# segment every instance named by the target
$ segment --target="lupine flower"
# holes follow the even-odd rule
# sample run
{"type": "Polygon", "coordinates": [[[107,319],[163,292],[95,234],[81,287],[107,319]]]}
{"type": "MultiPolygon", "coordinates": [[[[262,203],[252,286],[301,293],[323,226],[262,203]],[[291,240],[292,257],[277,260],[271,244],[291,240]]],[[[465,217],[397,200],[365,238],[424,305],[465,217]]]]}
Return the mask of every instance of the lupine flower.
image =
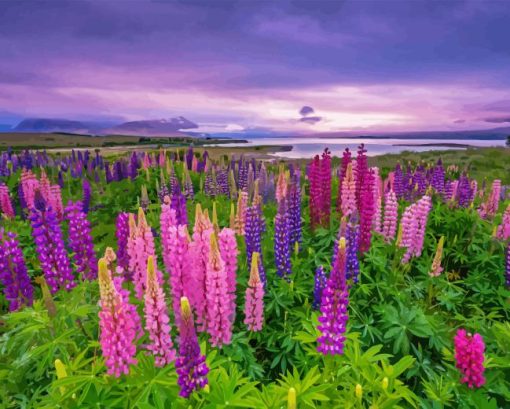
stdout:
{"type": "MultiPolygon", "coordinates": [[[[338,186],[337,207],[337,211],[341,212],[342,206],[342,201],[343,181],[347,173],[347,169],[351,161],[351,153],[348,147],[343,151],[341,164],[338,175],[339,181],[338,186]]],[[[352,171],[352,165],[351,167],[351,173],[352,171]]]]}
{"type": "Polygon", "coordinates": [[[359,204],[360,224],[360,251],[363,253],[370,249],[371,240],[372,222],[375,209],[374,208],[373,183],[374,183],[373,173],[371,170],[367,170],[365,175],[362,177],[363,183],[361,187],[359,204]]]}
{"type": "Polygon", "coordinates": [[[310,184],[309,199],[310,221],[312,230],[316,228],[320,224],[321,214],[321,196],[320,173],[320,160],[319,155],[316,155],[313,160],[309,165],[309,178],[310,184]]]}
{"type": "Polygon", "coordinates": [[[245,310],[244,308],[245,317],[244,322],[247,326],[248,330],[257,332],[262,330],[264,314],[264,305],[263,301],[264,293],[264,288],[259,275],[259,254],[255,252],[252,256],[250,275],[245,295],[245,310]]]}
{"type": "Polygon", "coordinates": [[[288,188],[287,183],[287,179],[284,171],[283,166],[280,166],[276,189],[276,195],[277,203],[279,203],[287,197],[287,192],[288,188]]]}
{"type": "Polygon", "coordinates": [[[224,262],[220,254],[216,234],[211,234],[210,239],[210,247],[209,258],[207,267],[206,282],[207,320],[207,330],[211,338],[211,345],[220,347],[231,342],[233,319],[236,311],[232,309],[233,305],[230,301],[228,277],[224,262]]]}
{"type": "Polygon", "coordinates": [[[64,211],[62,200],[60,185],[52,185],[49,190],[49,195],[47,199],[46,199],[49,206],[51,206],[56,215],[58,220],[63,221],[64,211]]]}
{"type": "Polygon", "coordinates": [[[205,331],[207,322],[206,281],[207,267],[209,258],[210,246],[210,237],[214,230],[206,211],[202,213],[200,204],[197,203],[194,229],[193,234],[193,240],[190,246],[190,257],[193,261],[192,269],[193,279],[193,284],[191,288],[189,296],[197,316],[197,321],[198,331],[205,331]]]}
{"type": "Polygon", "coordinates": [[[431,184],[434,189],[440,194],[442,194],[444,190],[445,186],[445,172],[442,163],[441,159],[438,159],[437,163],[433,170],[431,184]]]}
{"type": "Polygon", "coordinates": [[[15,213],[9,193],[9,191],[8,187],[4,184],[0,184],[0,211],[5,217],[9,218],[13,218],[15,217],[15,213]]]}
{"type": "Polygon", "coordinates": [[[466,383],[469,388],[477,387],[478,388],[485,384],[484,369],[484,357],[485,345],[483,339],[480,334],[476,333],[472,335],[468,333],[463,329],[459,329],[454,337],[456,366],[462,374],[461,383],[466,383]]]}
{"type": "Polygon", "coordinates": [[[290,258],[291,254],[290,241],[290,231],[289,220],[286,208],[286,200],[283,199],[278,205],[278,210],[274,224],[274,256],[278,276],[286,278],[291,272],[291,262],[290,258]]]}
{"type": "Polygon", "coordinates": [[[228,297],[230,304],[228,308],[232,313],[231,321],[234,322],[235,318],[236,304],[235,302],[236,298],[237,274],[237,260],[238,252],[237,243],[234,230],[227,228],[223,228],[219,234],[218,238],[221,257],[223,259],[227,276],[227,287],[228,297]]]}
{"type": "Polygon", "coordinates": [[[244,190],[239,192],[237,206],[237,212],[235,221],[236,223],[236,233],[239,235],[245,235],[246,218],[246,214],[248,201],[248,193],[244,190]]]}
{"type": "Polygon", "coordinates": [[[122,294],[112,280],[111,274],[107,267],[107,260],[101,259],[98,266],[98,275],[101,299],[100,304],[101,309],[99,315],[100,342],[108,374],[117,377],[129,373],[129,365],[136,364],[137,360],[135,359],[137,334],[139,323],[139,318],[136,312],[136,308],[128,302],[128,298],[126,294],[122,294]]]}
{"type": "Polygon", "coordinates": [[[425,195],[416,203],[411,205],[405,209],[401,222],[402,234],[402,239],[398,245],[407,249],[402,259],[402,263],[407,263],[411,257],[419,257],[422,251],[425,234],[426,225],[431,206],[431,200],[429,196],[425,195]]]}
{"type": "Polygon", "coordinates": [[[91,186],[89,181],[85,178],[82,183],[83,195],[83,202],[82,200],[83,206],[83,211],[84,213],[88,213],[90,205],[91,199],[91,186]]]}
{"type": "Polygon", "coordinates": [[[442,236],[439,241],[437,247],[436,251],[429,274],[432,277],[436,277],[440,275],[443,270],[441,263],[443,252],[444,240],[444,236],[442,236]]]}
{"type": "Polygon", "coordinates": [[[313,291],[314,298],[312,306],[315,309],[319,309],[321,304],[322,296],[323,291],[326,285],[327,279],[324,269],[322,265],[321,265],[315,270],[314,287],[314,293],[313,291]]]}
{"type": "Polygon", "coordinates": [[[393,189],[398,200],[399,199],[403,197],[403,176],[400,164],[398,162],[395,168],[393,180],[393,189]]]}
{"type": "Polygon", "coordinates": [[[352,169],[352,165],[353,164],[349,163],[345,174],[342,180],[341,199],[341,210],[343,216],[348,216],[354,213],[357,209],[356,204],[356,185],[353,174],[352,169]]]}
{"type": "Polygon", "coordinates": [[[470,205],[471,201],[472,194],[470,182],[468,178],[465,174],[462,174],[459,179],[456,194],[459,206],[467,208],[470,205]]]}
{"type": "Polygon", "coordinates": [[[36,193],[34,206],[31,211],[30,218],[36,249],[40,263],[41,269],[52,292],[53,293],[62,288],[69,290],[76,285],[63,239],[62,232],[55,213],[42,197],[41,193],[38,190],[36,193]]]}
{"type": "Polygon", "coordinates": [[[0,228],[0,283],[4,286],[3,291],[6,299],[9,303],[9,310],[13,311],[17,310],[23,306],[31,306],[33,301],[33,288],[29,277],[21,248],[15,234],[10,232],[5,235],[3,229],[0,228]]]}
{"type": "Polygon", "coordinates": [[[203,388],[208,383],[207,376],[209,370],[205,362],[205,357],[201,353],[200,348],[195,330],[193,316],[188,299],[183,296],[180,301],[181,305],[181,322],[179,326],[179,350],[175,365],[178,376],[178,384],[180,388],[180,396],[186,398],[190,396],[193,391],[203,388]]]}
{"type": "Polygon", "coordinates": [[[503,218],[500,226],[497,227],[497,237],[502,240],[506,240],[510,238],[510,204],[509,204],[506,209],[503,215],[503,218]]]}
{"type": "MultiPolygon", "coordinates": [[[[252,253],[256,252],[262,254],[261,240],[262,230],[262,222],[260,216],[260,212],[256,206],[251,206],[247,208],[246,215],[245,237],[246,254],[248,265],[249,267],[251,264],[252,253]]],[[[259,271],[261,279],[265,286],[266,280],[265,271],[262,269],[259,271]]]]}
{"type": "Polygon", "coordinates": [[[372,220],[373,230],[378,233],[382,233],[382,197],[383,189],[382,182],[381,178],[379,174],[379,170],[377,167],[373,167],[373,193],[374,197],[373,201],[374,205],[374,211],[372,220]]]}
{"type": "Polygon", "coordinates": [[[74,203],[70,201],[66,208],[66,217],[69,223],[69,247],[73,253],[73,260],[76,266],[76,272],[81,275],[81,279],[94,280],[97,278],[97,260],[92,239],[91,232],[90,223],[87,219],[86,215],[83,211],[81,202],[74,203]]]}
{"type": "Polygon", "coordinates": [[[171,328],[169,322],[168,311],[163,291],[158,281],[156,273],[157,267],[153,256],[149,256],[147,268],[147,281],[144,298],[145,328],[149,335],[150,342],[146,347],[155,357],[155,366],[160,367],[164,366],[175,360],[175,352],[170,333],[171,328]]]}
{"type": "Polygon", "coordinates": [[[506,256],[506,284],[509,289],[510,287],[510,242],[507,247],[506,256]]]}
{"type": "Polygon", "coordinates": [[[485,203],[483,203],[481,209],[479,209],[479,213],[481,217],[485,218],[486,217],[493,217],[496,213],[499,207],[500,196],[501,192],[501,181],[497,179],[493,181],[492,186],[491,192],[489,197],[485,203]]]}
{"type": "Polygon", "coordinates": [[[299,183],[299,179],[298,177],[289,185],[289,197],[288,201],[289,211],[290,237],[290,245],[292,246],[296,244],[296,243],[300,244],[302,240],[302,232],[301,209],[301,191],[299,183]]]}
{"type": "Polygon", "coordinates": [[[318,337],[318,345],[317,350],[325,355],[328,354],[343,354],[343,351],[345,339],[344,335],[348,318],[348,313],[347,309],[348,303],[348,291],[346,281],[346,241],[343,237],[339,239],[338,252],[335,264],[327,281],[326,286],[322,294],[318,330],[323,334],[318,337]]]}
{"type": "Polygon", "coordinates": [[[354,224],[348,223],[346,229],[346,258],[346,279],[352,279],[354,283],[358,282],[360,270],[358,255],[359,247],[360,231],[359,226],[354,224]]]}
{"type": "Polygon", "coordinates": [[[389,242],[395,238],[398,214],[398,208],[397,197],[394,191],[390,190],[385,196],[384,219],[383,223],[382,234],[386,241],[389,242]]]}
{"type": "Polygon", "coordinates": [[[125,212],[118,213],[116,220],[116,226],[115,235],[117,239],[117,263],[126,273],[129,268],[129,255],[127,250],[129,233],[129,214],[125,212]]]}

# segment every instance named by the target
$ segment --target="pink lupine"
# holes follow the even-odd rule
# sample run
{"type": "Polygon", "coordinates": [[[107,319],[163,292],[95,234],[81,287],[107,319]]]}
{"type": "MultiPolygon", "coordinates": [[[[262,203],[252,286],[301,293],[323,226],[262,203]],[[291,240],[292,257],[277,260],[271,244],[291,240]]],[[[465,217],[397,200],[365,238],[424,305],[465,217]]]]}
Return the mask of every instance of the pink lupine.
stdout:
{"type": "Polygon", "coordinates": [[[264,303],[263,305],[264,289],[259,274],[259,253],[255,252],[252,255],[251,270],[245,297],[245,311],[244,309],[245,317],[244,322],[250,331],[261,331],[262,329],[264,313],[264,303]]]}
{"type": "Polygon", "coordinates": [[[360,252],[363,253],[370,249],[373,216],[375,212],[374,204],[373,187],[374,179],[372,170],[367,170],[365,175],[363,177],[363,183],[361,186],[359,206],[360,222],[360,252]]]}
{"type": "Polygon", "coordinates": [[[9,193],[9,191],[8,187],[4,184],[0,184],[0,211],[5,217],[9,218],[13,218],[15,217],[15,213],[9,193]]]}
{"type": "Polygon", "coordinates": [[[418,223],[416,219],[415,214],[416,204],[412,204],[405,209],[401,219],[401,228],[402,236],[400,241],[398,245],[406,249],[406,251],[402,259],[402,263],[407,263],[413,255],[414,244],[414,240],[417,233],[418,227],[418,223]]]}
{"type": "Polygon", "coordinates": [[[174,360],[176,355],[170,333],[171,327],[169,321],[168,311],[163,291],[158,281],[156,272],[157,267],[153,256],[149,256],[147,267],[147,280],[144,298],[145,328],[149,335],[150,342],[146,347],[155,356],[155,366],[160,367],[165,366],[174,360]]]}
{"type": "Polygon", "coordinates": [[[48,202],[50,202],[50,198],[51,192],[50,193],[51,184],[49,179],[48,178],[44,169],[41,169],[41,172],[39,180],[39,189],[44,199],[48,202]]]}
{"type": "Polygon", "coordinates": [[[101,346],[107,369],[107,373],[116,377],[129,373],[129,365],[136,364],[137,360],[135,358],[137,333],[139,322],[139,318],[136,314],[136,309],[128,303],[127,298],[122,295],[114,284],[105,259],[101,259],[98,264],[99,273],[98,274],[101,300],[100,305],[101,309],[99,313],[99,326],[100,334],[99,339],[101,346]]]}
{"type": "Polygon", "coordinates": [[[495,215],[499,207],[499,204],[501,192],[501,180],[497,179],[493,181],[492,186],[491,192],[488,200],[487,213],[491,216],[495,215]]]}
{"type": "Polygon", "coordinates": [[[61,189],[58,184],[50,186],[49,191],[49,195],[47,200],[49,204],[55,212],[59,221],[63,219],[64,211],[62,200],[61,189]]]}
{"type": "Polygon", "coordinates": [[[382,234],[386,241],[390,241],[394,239],[396,231],[398,214],[398,206],[396,194],[393,190],[391,190],[385,194],[384,218],[382,230],[382,234]]]}
{"type": "Polygon", "coordinates": [[[24,200],[26,204],[29,211],[34,207],[35,195],[36,191],[39,190],[39,182],[34,174],[29,170],[23,169],[20,178],[24,200]]]}
{"type": "Polygon", "coordinates": [[[351,215],[355,213],[357,208],[356,203],[356,187],[352,169],[352,163],[349,163],[347,167],[346,173],[342,181],[341,198],[341,210],[343,216],[347,216],[351,215]]]}
{"type": "Polygon", "coordinates": [[[381,226],[382,220],[381,221],[382,213],[382,199],[383,185],[382,180],[379,174],[379,169],[376,167],[371,168],[374,172],[373,176],[374,176],[373,186],[374,204],[374,208],[373,223],[372,223],[374,231],[378,233],[382,233],[382,224],[381,226]]]}
{"type": "Polygon", "coordinates": [[[461,383],[466,383],[469,388],[477,387],[478,388],[485,384],[485,380],[484,373],[485,369],[484,364],[484,357],[485,345],[482,336],[476,332],[474,335],[468,333],[463,329],[459,329],[454,337],[456,366],[462,374],[461,383]]]}
{"type": "Polygon", "coordinates": [[[176,326],[180,325],[180,298],[184,296],[190,297],[194,285],[193,281],[193,276],[191,271],[193,260],[190,260],[189,244],[190,239],[186,224],[178,226],[170,226],[168,230],[168,241],[163,244],[163,251],[166,255],[168,263],[167,268],[169,275],[170,285],[173,303],[173,308],[175,316],[176,326]]]}
{"type": "MultiPolygon", "coordinates": [[[[170,273],[171,265],[171,253],[169,249],[169,243],[170,229],[177,225],[176,211],[170,207],[170,200],[168,196],[165,195],[164,202],[161,206],[160,223],[160,229],[162,246],[163,250],[162,255],[166,270],[170,273]]],[[[181,298],[179,297],[177,301],[181,298]]]]}
{"type": "Polygon", "coordinates": [[[287,195],[288,186],[287,185],[287,178],[284,171],[283,166],[280,169],[276,185],[276,189],[275,196],[276,194],[277,203],[280,203],[287,195]]]}
{"type": "Polygon", "coordinates": [[[503,218],[500,226],[497,227],[497,229],[496,234],[498,238],[502,240],[506,240],[510,238],[510,204],[509,204],[506,209],[503,215],[503,218]]]}
{"type": "Polygon", "coordinates": [[[231,304],[229,298],[227,273],[225,268],[225,264],[221,257],[216,236],[215,234],[211,234],[210,239],[210,249],[206,275],[207,330],[211,338],[210,339],[212,345],[221,347],[223,345],[230,344],[232,336],[232,329],[234,312],[231,309],[231,304]]]}
{"type": "Polygon", "coordinates": [[[230,304],[229,308],[233,315],[232,322],[235,320],[236,302],[237,271],[237,260],[238,252],[237,243],[234,230],[227,228],[223,228],[219,235],[219,245],[221,256],[224,262],[227,275],[227,282],[228,296],[230,304]]]}
{"type": "Polygon", "coordinates": [[[190,299],[197,315],[197,325],[198,331],[204,332],[206,328],[207,311],[206,294],[206,278],[207,266],[209,258],[210,244],[210,236],[214,231],[213,227],[206,212],[202,213],[200,204],[197,204],[193,236],[193,240],[190,246],[190,254],[193,261],[192,269],[193,281],[192,293],[190,295],[190,299]]]}
{"type": "Polygon", "coordinates": [[[417,203],[416,215],[418,222],[418,227],[417,234],[414,241],[414,254],[417,258],[421,255],[423,248],[424,241],[425,237],[427,220],[428,220],[428,215],[432,207],[431,197],[425,194],[417,203]]]}

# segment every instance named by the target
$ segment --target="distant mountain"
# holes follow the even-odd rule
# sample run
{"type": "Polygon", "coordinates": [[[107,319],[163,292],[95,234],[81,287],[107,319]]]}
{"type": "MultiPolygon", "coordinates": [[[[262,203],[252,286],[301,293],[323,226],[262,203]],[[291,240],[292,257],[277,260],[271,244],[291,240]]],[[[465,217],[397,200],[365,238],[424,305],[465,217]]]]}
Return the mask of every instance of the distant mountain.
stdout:
{"type": "Polygon", "coordinates": [[[199,128],[197,124],[181,116],[175,118],[155,120],[146,120],[126,122],[104,131],[110,134],[123,134],[147,136],[165,136],[178,134],[180,130],[194,129],[199,128]]]}
{"type": "Polygon", "coordinates": [[[29,118],[22,121],[12,130],[16,132],[43,132],[41,133],[60,132],[87,133],[90,131],[90,127],[86,124],[79,121],[60,119],[38,118],[29,118]]]}

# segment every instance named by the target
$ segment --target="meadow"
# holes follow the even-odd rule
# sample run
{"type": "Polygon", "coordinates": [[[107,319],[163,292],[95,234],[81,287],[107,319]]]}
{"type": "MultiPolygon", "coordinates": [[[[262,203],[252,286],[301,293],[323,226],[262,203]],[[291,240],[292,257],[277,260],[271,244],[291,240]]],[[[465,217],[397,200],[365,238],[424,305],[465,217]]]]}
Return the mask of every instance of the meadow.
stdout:
{"type": "Polygon", "coordinates": [[[0,155],[0,312],[0,408],[427,408],[510,408],[510,149],[497,149],[412,153],[368,158],[362,145],[357,152],[346,151],[342,158],[332,158],[327,151],[309,160],[280,161],[233,154],[225,148],[137,150],[103,157],[101,150],[86,152],[3,151],[0,155]]]}

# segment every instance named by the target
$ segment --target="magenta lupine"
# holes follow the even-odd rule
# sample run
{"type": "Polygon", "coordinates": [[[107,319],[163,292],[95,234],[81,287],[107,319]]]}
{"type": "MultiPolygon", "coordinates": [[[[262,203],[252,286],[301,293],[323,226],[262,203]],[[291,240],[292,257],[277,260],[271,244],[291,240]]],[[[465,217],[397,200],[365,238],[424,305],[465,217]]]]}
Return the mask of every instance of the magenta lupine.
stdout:
{"type": "Polygon", "coordinates": [[[94,248],[91,232],[91,227],[86,215],[83,211],[81,202],[74,203],[70,201],[65,210],[66,218],[69,224],[68,237],[68,241],[69,247],[73,253],[73,260],[76,267],[76,272],[80,275],[82,280],[95,280],[97,277],[97,259],[94,248]]]}
{"type": "Polygon", "coordinates": [[[209,333],[211,345],[220,347],[223,345],[230,344],[232,336],[233,319],[235,311],[231,310],[232,306],[230,299],[227,273],[224,262],[221,257],[216,235],[211,233],[210,240],[210,249],[206,275],[207,331],[209,333]]]}
{"type": "Polygon", "coordinates": [[[98,274],[101,299],[100,301],[99,324],[100,333],[99,338],[108,374],[117,377],[129,373],[129,366],[138,363],[135,358],[136,352],[136,343],[139,320],[135,307],[128,303],[127,298],[120,293],[118,288],[114,284],[105,259],[99,259],[98,274]]]}
{"type": "Polygon", "coordinates": [[[128,240],[129,234],[129,214],[125,212],[118,213],[116,220],[116,224],[115,235],[117,239],[117,265],[123,269],[124,273],[127,274],[129,267],[128,240]]]}
{"type": "Polygon", "coordinates": [[[392,241],[395,237],[397,225],[398,211],[398,206],[396,194],[393,190],[388,191],[385,197],[384,216],[382,234],[387,242],[392,241]]]}
{"type": "Polygon", "coordinates": [[[358,148],[355,168],[353,168],[355,178],[356,192],[356,199],[359,208],[362,198],[362,188],[365,183],[365,178],[369,175],[367,158],[366,155],[366,150],[363,143],[358,148]]]}
{"type": "Polygon", "coordinates": [[[454,337],[455,353],[456,366],[462,374],[461,383],[465,383],[470,388],[478,388],[485,384],[485,380],[484,373],[485,369],[484,364],[484,357],[485,345],[482,336],[476,332],[474,335],[467,333],[464,329],[459,329],[454,337]]]}
{"type": "Polygon", "coordinates": [[[330,354],[335,355],[343,353],[345,339],[344,335],[348,318],[348,290],[346,282],[346,240],[342,236],[338,243],[338,253],[334,265],[322,294],[318,329],[321,333],[317,340],[318,343],[317,350],[325,355],[330,354]]]}
{"type": "Polygon", "coordinates": [[[178,356],[175,363],[176,371],[178,375],[178,384],[180,388],[180,396],[186,398],[190,396],[192,392],[198,389],[204,388],[208,382],[207,375],[209,371],[205,361],[205,356],[201,354],[200,348],[195,330],[193,315],[187,296],[180,299],[180,314],[182,318],[179,327],[179,347],[178,356]]]}
{"type": "Polygon", "coordinates": [[[373,187],[374,179],[372,170],[367,170],[365,175],[362,177],[363,181],[361,188],[359,205],[360,223],[360,252],[363,253],[370,249],[373,216],[375,212],[374,203],[373,187]]]}
{"type": "Polygon", "coordinates": [[[320,169],[320,158],[317,154],[312,161],[309,166],[309,186],[310,184],[309,197],[310,223],[313,230],[320,225],[321,217],[321,192],[320,169]]]}
{"type": "Polygon", "coordinates": [[[349,163],[345,174],[342,181],[341,196],[341,210],[343,216],[349,216],[355,213],[357,209],[356,200],[356,182],[355,182],[351,163],[349,163]]]}
{"type": "Polygon", "coordinates": [[[2,213],[5,217],[9,218],[13,218],[15,217],[15,213],[9,193],[9,189],[4,183],[0,184],[0,213],[2,213]]]}
{"type": "Polygon", "coordinates": [[[264,293],[264,288],[259,276],[259,254],[255,252],[252,256],[252,260],[248,284],[245,295],[245,307],[244,311],[245,317],[244,322],[247,326],[248,330],[256,332],[262,330],[264,315],[264,305],[263,301],[264,293]]]}
{"type": "Polygon", "coordinates": [[[229,308],[233,315],[230,321],[235,322],[236,302],[237,272],[237,267],[238,263],[237,259],[238,255],[238,249],[235,235],[235,231],[229,228],[223,228],[219,235],[219,243],[220,253],[225,265],[227,277],[227,284],[228,298],[230,303],[229,308]]]}
{"type": "Polygon", "coordinates": [[[39,191],[36,191],[34,202],[34,206],[31,210],[30,218],[37,253],[41,269],[50,288],[53,294],[60,289],[64,289],[69,290],[76,285],[65,246],[61,229],[55,213],[51,207],[46,202],[39,191]]]}
{"type": "Polygon", "coordinates": [[[33,288],[29,277],[21,248],[15,234],[10,232],[5,233],[0,227],[0,283],[4,286],[3,290],[5,298],[9,303],[9,311],[15,311],[24,306],[31,306],[33,302],[33,288]]]}
{"type": "Polygon", "coordinates": [[[158,281],[156,273],[157,267],[153,256],[149,256],[147,268],[147,280],[144,298],[145,328],[149,335],[150,343],[145,347],[155,356],[155,366],[161,367],[166,365],[175,360],[175,352],[170,333],[171,329],[168,311],[163,290],[158,281]]]}
{"type": "Polygon", "coordinates": [[[322,157],[320,171],[321,200],[321,225],[325,227],[329,226],[330,222],[331,206],[331,180],[332,176],[331,161],[331,154],[328,148],[325,148],[322,157]]]}

